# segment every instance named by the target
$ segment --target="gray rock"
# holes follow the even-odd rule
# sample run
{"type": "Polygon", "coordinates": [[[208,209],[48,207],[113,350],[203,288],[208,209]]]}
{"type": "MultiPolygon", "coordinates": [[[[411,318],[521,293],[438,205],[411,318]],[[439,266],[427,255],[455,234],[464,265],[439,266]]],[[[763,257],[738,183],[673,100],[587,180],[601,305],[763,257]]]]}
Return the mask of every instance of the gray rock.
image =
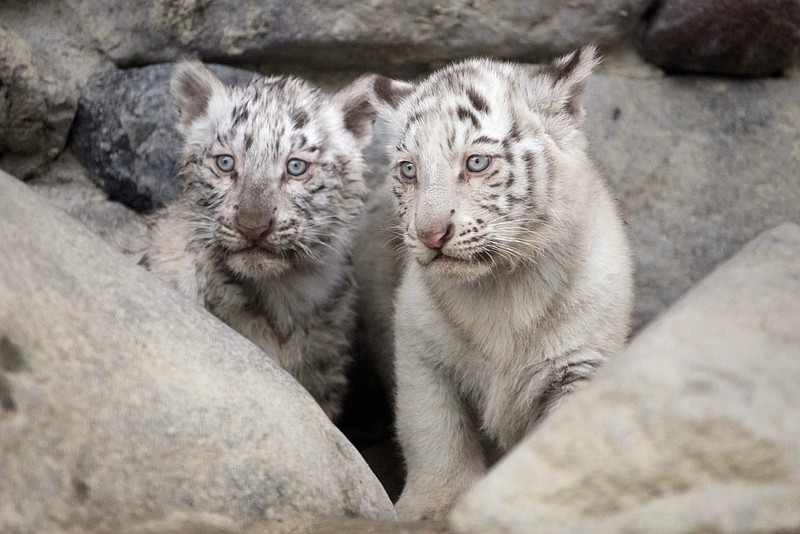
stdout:
{"type": "Polygon", "coordinates": [[[26,178],[32,175],[60,153],[65,144],[76,106],[76,99],[60,85],[50,72],[50,67],[43,58],[35,55],[26,41],[13,31],[0,24],[0,167],[26,178]]]}
{"type": "Polygon", "coordinates": [[[125,66],[173,60],[188,52],[230,63],[285,63],[310,65],[329,69],[333,66],[390,70],[419,66],[477,54],[504,57],[543,57],[565,52],[589,41],[609,43],[619,40],[635,27],[651,0],[615,0],[559,2],[554,0],[476,2],[472,0],[449,2],[379,0],[370,2],[320,2],[305,0],[288,3],[276,0],[216,1],[199,0],[120,3],[113,0],[69,0],[67,4],[78,12],[100,47],[119,65],[125,66]]]}
{"type": "Polygon", "coordinates": [[[800,530],[800,353],[800,226],[787,223],[761,235],[714,272],[636,337],[627,350],[606,365],[586,389],[577,393],[467,494],[451,515],[451,525],[459,532],[651,532],[674,533],[705,532],[792,532],[800,530]]]}
{"type": "MultiPolygon", "coordinates": [[[[148,210],[159,207],[176,197],[180,189],[176,168],[182,139],[175,129],[177,113],[169,98],[169,83],[172,65],[165,64],[105,73],[92,80],[80,98],[69,146],[110,198],[138,210],[148,210]]],[[[233,84],[245,83],[259,75],[255,73],[221,66],[212,67],[227,82],[233,84]]]]}
{"type": "Polygon", "coordinates": [[[46,74],[69,92],[73,101],[77,101],[81,88],[85,86],[89,79],[101,72],[116,68],[110,59],[99,50],[92,34],[86,28],[86,19],[64,0],[3,0],[0,4],[0,20],[6,28],[11,28],[16,34],[27,42],[35,57],[41,58],[47,66],[46,74]]]}
{"type": "MultiPolygon", "coordinates": [[[[427,520],[412,522],[400,522],[393,520],[383,520],[337,516],[316,516],[308,514],[298,514],[290,518],[255,523],[243,529],[228,517],[207,513],[176,513],[157,520],[133,524],[120,531],[120,534],[339,534],[343,533],[354,534],[446,534],[452,532],[444,520],[427,520]]],[[[92,532],[81,531],[87,534],[107,534],[103,531],[92,532]]]]}
{"type": "Polygon", "coordinates": [[[729,80],[694,77],[667,77],[651,79],[631,79],[600,74],[590,84],[586,101],[586,128],[595,154],[606,170],[630,227],[636,261],[636,297],[634,317],[638,329],[724,260],[758,234],[784,221],[800,222],[800,105],[800,83],[795,79],[729,80]]]}
{"type": "Polygon", "coordinates": [[[0,532],[118,531],[183,514],[226,528],[294,516],[300,513],[393,518],[392,504],[364,461],[299,385],[251,343],[115,252],[70,218],[41,200],[18,180],[0,172],[0,303],[0,513],[0,532]]]}
{"type": "Polygon", "coordinates": [[[670,71],[752,76],[760,76],[778,73],[790,66],[800,50],[800,2],[796,0],[663,0],[659,5],[646,30],[643,41],[644,57],[670,71]]]}
{"type": "Polygon", "coordinates": [[[335,517],[326,517],[308,518],[300,517],[294,520],[283,521],[279,523],[274,522],[257,526],[251,530],[251,534],[263,533],[276,534],[423,534],[446,534],[451,532],[446,521],[440,520],[427,520],[411,522],[381,521],[366,519],[335,517]]]}
{"type": "Polygon", "coordinates": [[[0,130],[0,167],[19,177],[27,178],[44,172],[64,146],[81,91],[91,77],[113,68],[113,63],[98,50],[77,13],[62,0],[3,0],[0,4],[0,130]]]}
{"type": "Polygon", "coordinates": [[[109,201],[104,192],[92,181],[88,172],[77,160],[70,151],[65,151],[39,176],[25,183],[50,203],[66,212],[119,251],[126,253],[136,262],[140,259],[149,243],[147,216],[139,213],[118,202],[109,201]]]}

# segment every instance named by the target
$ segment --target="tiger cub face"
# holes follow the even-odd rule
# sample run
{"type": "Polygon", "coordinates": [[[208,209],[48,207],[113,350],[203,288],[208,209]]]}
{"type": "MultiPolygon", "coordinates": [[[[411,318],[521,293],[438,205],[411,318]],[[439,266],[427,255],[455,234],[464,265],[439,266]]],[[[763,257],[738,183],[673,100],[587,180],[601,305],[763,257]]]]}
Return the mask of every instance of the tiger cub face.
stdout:
{"type": "Polygon", "coordinates": [[[586,81],[597,62],[594,48],[587,47],[545,65],[519,65],[483,59],[466,60],[436,72],[416,86],[402,82],[380,79],[375,82],[373,100],[392,128],[390,176],[406,245],[415,261],[430,275],[464,282],[514,269],[523,262],[532,262],[564,220],[573,216],[568,198],[580,180],[571,169],[584,167],[572,164],[585,159],[585,140],[580,130],[581,98],[586,81]]]}
{"type": "Polygon", "coordinates": [[[176,66],[171,83],[171,93],[180,113],[178,128],[184,137],[182,172],[185,199],[191,204],[195,222],[194,244],[214,252],[235,275],[246,278],[271,277],[308,262],[323,261],[331,253],[343,254],[354,219],[360,212],[365,189],[362,179],[361,149],[370,139],[374,111],[367,100],[367,79],[360,79],[331,97],[306,81],[290,77],[266,77],[242,87],[228,87],[210,70],[199,62],[187,61],[176,66]]]}

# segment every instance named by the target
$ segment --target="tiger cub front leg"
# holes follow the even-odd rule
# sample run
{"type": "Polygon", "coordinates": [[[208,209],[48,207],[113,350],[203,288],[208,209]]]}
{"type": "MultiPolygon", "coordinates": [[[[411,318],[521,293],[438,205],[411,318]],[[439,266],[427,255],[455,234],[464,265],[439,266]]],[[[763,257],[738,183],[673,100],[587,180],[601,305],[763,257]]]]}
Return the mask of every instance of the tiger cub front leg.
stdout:
{"type": "Polygon", "coordinates": [[[439,370],[427,364],[418,356],[432,351],[417,339],[410,339],[399,328],[397,347],[397,389],[396,410],[398,435],[406,463],[407,473],[406,484],[396,507],[400,520],[414,520],[446,517],[456,500],[479,478],[485,473],[485,463],[478,433],[451,380],[439,370]]]}

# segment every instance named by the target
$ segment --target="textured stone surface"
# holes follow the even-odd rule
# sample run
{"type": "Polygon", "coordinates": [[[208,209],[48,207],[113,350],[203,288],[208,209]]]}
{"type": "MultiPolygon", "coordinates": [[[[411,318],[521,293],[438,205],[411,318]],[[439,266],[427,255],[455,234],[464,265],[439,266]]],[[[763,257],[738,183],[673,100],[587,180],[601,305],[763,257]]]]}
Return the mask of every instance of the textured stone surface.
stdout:
{"type": "Polygon", "coordinates": [[[76,99],[58,83],[45,60],[35,55],[29,44],[15,32],[0,24],[0,167],[26,178],[41,169],[43,165],[57,156],[64,147],[76,106],[76,99]]]}
{"type": "Polygon", "coordinates": [[[311,516],[303,513],[289,518],[257,523],[243,529],[229,518],[215,514],[201,513],[193,514],[181,513],[171,515],[162,519],[135,524],[121,531],[121,534],[342,534],[446,534],[451,532],[446,521],[431,521],[401,522],[360,518],[311,516]]]}
{"type": "Polygon", "coordinates": [[[252,344],[113,251],[70,218],[44,202],[19,181],[0,172],[0,303],[0,521],[1,532],[113,531],[183,514],[226,527],[291,517],[300,513],[393,518],[391,503],[366,464],[301,387],[252,344]]]}
{"type": "Polygon", "coordinates": [[[45,74],[53,78],[77,100],[80,90],[90,78],[98,73],[114,68],[114,64],[98,47],[91,32],[87,30],[87,20],[63,0],[3,0],[0,4],[0,20],[5,27],[11,29],[27,42],[36,57],[41,58],[49,66],[45,74]]]}
{"type": "Polygon", "coordinates": [[[272,534],[419,534],[444,534],[451,532],[446,521],[418,521],[414,522],[380,521],[373,520],[335,517],[302,518],[260,525],[250,531],[253,534],[260,532],[272,534]]]}
{"type": "MultiPolygon", "coordinates": [[[[172,66],[166,64],[105,73],[94,79],[81,96],[70,140],[70,146],[79,159],[89,170],[111,199],[118,200],[135,209],[146,210],[161,206],[177,196],[180,189],[176,165],[181,144],[180,136],[175,129],[177,113],[169,98],[169,83],[172,66]]],[[[258,75],[254,73],[228,67],[214,66],[214,70],[230,84],[245,83],[258,75]]]]}
{"type": "Polygon", "coordinates": [[[92,180],[89,173],[80,163],[70,151],[66,151],[39,176],[26,182],[35,191],[53,205],[65,211],[119,251],[126,252],[135,262],[141,257],[149,241],[147,234],[147,217],[118,202],[109,201],[106,195],[92,180]]]}
{"type": "Polygon", "coordinates": [[[505,459],[458,504],[451,522],[458,532],[787,532],[800,530],[800,372],[800,226],[787,223],[761,235],[715,271],[635,338],[627,350],[606,365],[592,383],[568,402],[505,459]]]}
{"type": "Polygon", "coordinates": [[[693,72],[753,76],[776,74],[789,66],[800,51],[800,2],[796,0],[662,0],[646,30],[643,42],[644,57],[670,71],[693,72]]]}
{"type": "Polygon", "coordinates": [[[586,100],[586,128],[595,154],[605,168],[630,226],[636,263],[636,299],[634,319],[639,328],[752,238],[785,220],[800,223],[800,84],[797,79],[731,80],[697,77],[672,77],[636,79],[600,74],[591,80],[586,100]]]}
{"type": "Polygon", "coordinates": [[[210,60],[257,63],[287,62],[320,66],[324,68],[350,66],[391,70],[399,66],[415,66],[478,54],[505,57],[542,57],[564,52],[588,41],[606,43],[618,40],[636,25],[651,0],[581,0],[566,2],[547,0],[459,0],[452,2],[377,0],[368,2],[337,0],[322,2],[305,0],[288,3],[276,0],[217,1],[193,0],[120,3],[113,0],[70,0],[66,3],[78,12],[98,44],[118,65],[135,65],[175,59],[190,51],[210,60]]]}

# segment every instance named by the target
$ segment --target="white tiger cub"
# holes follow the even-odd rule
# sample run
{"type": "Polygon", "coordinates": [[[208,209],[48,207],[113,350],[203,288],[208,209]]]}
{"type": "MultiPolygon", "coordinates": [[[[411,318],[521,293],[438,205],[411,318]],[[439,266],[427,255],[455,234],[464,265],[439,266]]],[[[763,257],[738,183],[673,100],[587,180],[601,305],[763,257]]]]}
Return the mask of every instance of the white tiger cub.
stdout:
{"type": "Polygon", "coordinates": [[[606,359],[621,349],[627,337],[632,300],[632,262],[625,230],[609,190],[587,154],[587,141],[581,130],[582,98],[587,80],[597,62],[594,47],[586,47],[546,65],[526,66],[487,60],[467,60],[437,71],[417,86],[377,78],[373,102],[393,128],[391,177],[408,259],[397,297],[395,318],[397,431],[408,471],[406,485],[396,506],[401,519],[443,517],[466,489],[486,471],[486,457],[481,442],[487,439],[505,452],[539,424],[568,393],[580,388],[606,359]]]}
{"type": "Polygon", "coordinates": [[[140,263],[261,347],[306,388],[332,420],[339,415],[346,386],[345,368],[350,361],[355,295],[350,250],[353,230],[363,208],[362,149],[371,137],[375,112],[367,97],[373,81],[367,76],[330,96],[305,81],[290,77],[265,77],[242,87],[228,87],[200,62],[188,61],[176,65],[171,82],[171,93],[180,113],[178,128],[184,138],[182,165],[183,192],[178,200],[158,214],[151,229],[152,245],[140,263]]]}

